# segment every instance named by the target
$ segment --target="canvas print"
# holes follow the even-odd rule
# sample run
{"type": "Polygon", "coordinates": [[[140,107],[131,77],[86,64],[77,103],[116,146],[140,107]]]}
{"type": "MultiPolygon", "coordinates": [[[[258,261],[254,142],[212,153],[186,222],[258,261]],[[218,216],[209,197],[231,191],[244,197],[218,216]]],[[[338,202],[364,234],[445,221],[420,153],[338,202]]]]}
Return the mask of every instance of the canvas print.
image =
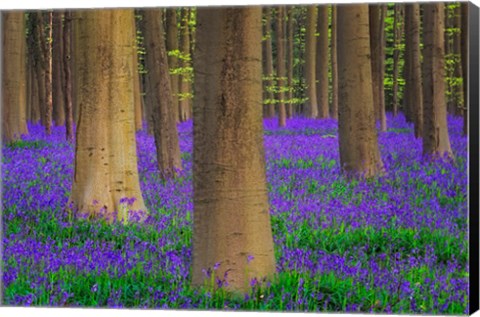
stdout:
{"type": "Polygon", "coordinates": [[[469,276],[475,268],[469,267],[468,144],[471,134],[478,134],[478,127],[469,131],[469,11],[479,9],[468,2],[376,3],[93,9],[2,11],[2,306],[129,308],[289,312],[326,312],[463,315],[478,307],[478,299],[469,299],[469,276]]]}

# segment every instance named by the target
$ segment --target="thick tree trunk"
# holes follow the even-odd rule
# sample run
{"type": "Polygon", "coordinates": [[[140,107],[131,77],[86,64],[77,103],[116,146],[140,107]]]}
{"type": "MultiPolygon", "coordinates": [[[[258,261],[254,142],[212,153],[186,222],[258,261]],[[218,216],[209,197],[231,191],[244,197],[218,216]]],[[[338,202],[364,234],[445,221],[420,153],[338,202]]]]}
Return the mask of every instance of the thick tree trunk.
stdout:
{"type": "Polygon", "coordinates": [[[278,85],[279,92],[278,95],[279,123],[280,127],[286,127],[286,119],[285,96],[286,70],[285,49],[286,45],[285,32],[285,7],[280,5],[277,9],[277,22],[276,26],[277,28],[276,32],[277,38],[277,63],[278,85]]]}
{"type": "Polygon", "coordinates": [[[464,135],[468,135],[468,114],[470,105],[469,102],[469,90],[468,88],[469,84],[468,77],[469,79],[468,54],[469,50],[468,49],[469,28],[468,23],[469,19],[468,17],[469,11],[468,9],[469,3],[461,3],[461,57],[463,81],[463,104],[464,126],[463,131],[464,135]]]}
{"type": "Polygon", "coordinates": [[[444,3],[429,3],[423,5],[424,20],[423,21],[424,28],[423,71],[423,93],[424,109],[423,154],[430,156],[453,156],[448,135],[447,118],[447,112],[445,98],[445,89],[444,32],[444,3]]]}
{"type": "Polygon", "coordinates": [[[349,176],[372,177],[382,173],[384,168],[379,152],[373,104],[373,91],[371,87],[372,73],[370,58],[369,27],[369,9],[367,4],[357,4],[353,5],[338,6],[337,26],[339,83],[339,139],[340,163],[344,172],[349,176]]]}
{"type": "MultiPolygon", "coordinates": [[[[176,8],[170,8],[166,10],[166,22],[167,26],[166,41],[166,48],[168,52],[173,53],[178,50],[178,34],[177,17],[176,8]]],[[[170,75],[172,98],[172,104],[175,121],[177,124],[179,121],[179,100],[178,96],[179,82],[179,75],[175,72],[171,72],[170,75]]],[[[176,70],[178,67],[178,58],[176,54],[170,54],[168,57],[168,63],[171,70],[176,70]]]]}
{"type": "Polygon", "coordinates": [[[2,120],[3,140],[7,143],[18,139],[23,135],[28,134],[27,122],[26,85],[27,76],[26,71],[26,60],[25,16],[23,11],[10,11],[6,12],[2,12],[2,41],[3,49],[2,60],[2,120]]]}
{"type": "Polygon", "coordinates": [[[317,31],[319,35],[316,41],[316,81],[317,79],[316,88],[317,96],[318,118],[329,118],[328,95],[328,20],[328,5],[320,5],[318,8],[317,31]]]}
{"type": "Polygon", "coordinates": [[[338,75],[337,52],[337,5],[333,4],[332,7],[332,11],[331,34],[331,46],[332,80],[332,101],[331,112],[330,116],[335,119],[338,119],[338,75]]]}
{"type": "Polygon", "coordinates": [[[66,135],[66,139],[71,142],[73,142],[74,136],[73,128],[73,124],[74,118],[73,119],[72,98],[72,74],[71,45],[72,33],[72,14],[70,10],[66,10],[64,16],[63,41],[63,60],[64,80],[64,95],[65,115],[66,135]]]}
{"type": "MultiPolygon", "coordinates": [[[[143,128],[143,123],[142,98],[141,94],[140,85],[141,74],[139,73],[138,56],[138,48],[136,38],[137,34],[136,33],[136,27],[134,35],[135,34],[132,42],[134,48],[133,59],[133,66],[134,74],[133,72],[134,88],[134,98],[135,120],[135,128],[137,132],[143,128]]],[[[136,24],[135,20],[135,16],[133,16],[133,22],[134,28],[136,24]]]]}
{"type": "Polygon", "coordinates": [[[399,80],[398,82],[399,74],[400,46],[401,41],[402,41],[404,25],[403,16],[403,4],[396,3],[394,7],[394,41],[393,64],[393,116],[396,117],[398,113],[399,103],[399,80]]]}
{"type": "Polygon", "coordinates": [[[385,102],[384,93],[384,67],[385,55],[384,50],[385,46],[384,25],[384,20],[386,9],[385,4],[370,4],[369,9],[370,35],[371,54],[372,56],[371,60],[372,70],[372,82],[374,102],[375,116],[377,122],[380,121],[380,131],[385,132],[387,128],[386,125],[385,102]]]}
{"type": "Polygon", "coordinates": [[[155,141],[157,152],[157,162],[161,177],[164,179],[175,177],[178,171],[182,169],[178,137],[177,126],[173,111],[173,105],[168,60],[165,43],[162,13],[162,9],[143,9],[144,37],[146,52],[146,62],[149,72],[147,73],[149,86],[147,88],[146,92],[149,96],[148,101],[153,103],[151,106],[154,111],[153,116],[155,141]]]}
{"type": "Polygon", "coordinates": [[[199,287],[210,280],[202,270],[216,269],[215,276],[228,282],[227,288],[236,291],[247,291],[253,278],[260,280],[275,273],[275,262],[266,183],[265,158],[261,110],[262,101],[261,30],[261,6],[245,8],[199,8],[197,14],[197,49],[195,59],[196,94],[194,112],[194,150],[193,155],[194,211],[192,284],[199,287]]]}
{"type": "Polygon", "coordinates": [[[293,14],[294,6],[288,6],[288,11],[287,34],[287,78],[288,76],[287,83],[289,89],[288,92],[288,101],[286,110],[286,114],[287,118],[293,117],[293,76],[294,54],[294,48],[293,44],[294,44],[293,34],[294,24],[293,26],[294,19],[293,14]]]}
{"type": "Polygon", "coordinates": [[[190,39],[188,22],[189,20],[189,8],[182,8],[182,19],[181,23],[182,27],[181,37],[180,35],[181,43],[181,52],[183,56],[181,63],[183,70],[182,74],[179,80],[180,82],[179,91],[181,95],[179,98],[179,103],[180,121],[185,121],[190,118],[189,113],[191,98],[187,95],[191,93],[191,86],[189,81],[190,79],[190,74],[185,73],[186,68],[190,67],[190,61],[188,60],[190,57],[190,39]]]}
{"type": "Polygon", "coordinates": [[[318,114],[317,99],[316,84],[315,80],[316,58],[316,38],[315,36],[317,20],[317,7],[314,5],[309,5],[307,8],[307,18],[305,52],[305,72],[307,96],[308,100],[306,101],[305,114],[308,117],[312,118],[316,118],[318,114]]]}
{"type": "Polygon", "coordinates": [[[53,116],[53,120],[56,126],[63,126],[65,123],[65,111],[63,91],[63,78],[62,74],[63,64],[63,45],[62,41],[63,27],[62,22],[63,12],[59,11],[54,11],[53,16],[53,21],[52,25],[53,29],[52,52],[52,96],[53,116]]]}
{"type": "Polygon", "coordinates": [[[404,98],[406,98],[406,105],[408,109],[408,117],[414,122],[414,133],[416,138],[419,138],[423,136],[424,102],[422,91],[422,72],[420,60],[420,9],[418,3],[413,3],[409,4],[405,4],[405,35],[406,41],[405,52],[405,64],[407,68],[406,72],[407,83],[404,92],[404,98]]]}
{"type": "Polygon", "coordinates": [[[274,85],[274,81],[273,79],[275,75],[273,65],[272,33],[271,22],[272,10],[270,6],[264,9],[266,19],[265,26],[265,35],[266,39],[265,46],[265,56],[266,60],[265,65],[265,75],[268,79],[266,80],[267,98],[268,102],[266,112],[266,118],[273,118],[275,115],[274,101],[275,97],[272,91],[274,85]]]}
{"type": "Polygon", "coordinates": [[[133,70],[133,53],[132,40],[134,35],[133,10],[129,9],[76,11],[78,34],[83,41],[78,45],[79,69],[84,74],[76,81],[78,102],[80,110],[76,132],[75,161],[73,185],[70,203],[79,216],[87,217],[96,216],[104,217],[109,221],[119,220],[124,222],[128,221],[128,211],[146,211],[139,184],[136,148],[134,115],[133,70]],[[129,204],[124,198],[136,199],[129,204]]]}

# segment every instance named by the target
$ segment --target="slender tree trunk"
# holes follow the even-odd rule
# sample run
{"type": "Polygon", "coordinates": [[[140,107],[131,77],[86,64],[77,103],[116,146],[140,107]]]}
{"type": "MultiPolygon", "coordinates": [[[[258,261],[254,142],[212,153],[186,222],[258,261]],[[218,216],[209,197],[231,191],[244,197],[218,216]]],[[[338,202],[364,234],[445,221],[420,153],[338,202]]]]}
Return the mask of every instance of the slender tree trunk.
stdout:
{"type": "Polygon", "coordinates": [[[332,5],[331,40],[331,46],[332,80],[332,101],[331,112],[330,116],[335,119],[338,119],[338,75],[337,52],[337,4],[332,5]]]}
{"type": "Polygon", "coordinates": [[[470,10],[468,9],[469,3],[463,3],[462,1],[461,6],[461,59],[463,74],[463,106],[464,124],[463,131],[464,135],[468,135],[468,114],[470,106],[469,99],[469,83],[468,79],[469,77],[468,56],[469,48],[468,50],[469,36],[469,25],[468,27],[469,19],[468,15],[470,10]]]}
{"type": "Polygon", "coordinates": [[[317,20],[317,7],[314,5],[309,5],[307,8],[307,20],[306,33],[305,56],[305,72],[307,95],[308,101],[307,99],[306,111],[305,116],[312,118],[316,118],[318,114],[317,99],[316,85],[315,80],[316,58],[316,39],[315,35],[317,20]]]}
{"type": "Polygon", "coordinates": [[[27,121],[26,88],[26,61],[25,15],[23,11],[9,11],[7,12],[2,12],[2,41],[3,49],[2,60],[2,120],[3,140],[8,143],[18,139],[23,135],[28,135],[27,121]]]}
{"type": "Polygon", "coordinates": [[[202,270],[216,269],[215,276],[226,280],[228,289],[241,292],[249,290],[249,282],[254,278],[260,280],[275,274],[275,262],[266,183],[265,160],[261,111],[262,100],[261,31],[261,6],[242,8],[199,8],[197,14],[197,49],[195,59],[196,94],[194,112],[194,150],[193,155],[194,211],[192,284],[201,287],[208,278],[202,270]]]}
{"type": "MultiPolygon", "coordinates": [[[[178,50],[178,34],[177,17],[176,8],[168,8],[166,14],[167,28],[166,49],[170,54],[168,57],[168,63],[171,70],[176,70],[178,67],[178,59],[176,54],[171,54],[178,50]]],[[[179,101],[178,97],[179,81],[179,75],[175,72],[171,72],[170,74],[172,97],[172,105],[176,124],[179,122],[179,101]]]]}
{"type": "Polygon", "coordinates": [[[52,24],[53,30],[52,53],[52,95],[53,117],[56,126],[63,126],[65,123],[65,110],[64,101],[62,76],[63,60],[63,45],[62,41],[63,27],[62,23],[63,13],[62,11],[54,11],[52,24]]]}
{"type": "Polygon", "coordinates": [[[438,156],[453,156],[448,135],[446,103],[445,100],[445,89],[444,32],[444,3],[429,3],[423,5],[424,20],[423,21],[424,46],[423,53],[424,58],[423,63],[423,74],[424,78],[423,82],[424,118],[423,143],[423,151],[425,155],[438,156]]]}
{"type": "Polygon", "coordinates": [[[293,25],[294,19],[293,14],[294,6],[288,6],[288,11],[287,34],[287,78],[288,76],[287,83],[289,89],[288,92],[288,97],[289,102],[287,104],[286,112],[287,118],[293,117],[293,74],[294,56],[293,35],[294,23],[293,25]]]}
{"type": "Polygon", "coordinates": [[[408,109],[409,116],[414,124],[414,133],[416,138],[419,138],[423,136],[423,128],[424,124],[423,120],[425,117],[423,113],[425,101],[422,92],[422,71],[420,61],[420,8],[418,3],[412,3],[410,4],[405,4],[405,29],[406,35],[405,58],[406,66],[408,66],[407,73],[407,84],[405,88],[404,98],[406,98],[406,102],[408,109]]]}
{"type": "Polygon", "coordinates": [[[459,31],[455,32],[453,42],[453,53],[456,59],[453,77],[456,78],[456,84],[454,87],[454,97],[455,97],[453,102],[454,114],[458,116],[463,116],[463,102],[464,98],[463,93],[463,82],[458,81],[463,77],[463,69],[461,61],[461,5],[459,2],[458,5],[454,10],[455,14],[453,24],[454,28],[459,31]]]}
{"type": "Polygon", "coordinates": [[[328,20],[328,5],[319,5],[318,9],[317,32],[319,35],[316,41],[316,81],[317,79],[316,88],[317,96],[318,118],[329,118],[328,95],[328,20]]]}
{"type": "Polygon", "coordinates": [[[72,62],[71,58],[72,54],[71,50],[72,28],[72,14],[70,10],[66,10],[64,17],[63,40],[63,58],[64,84],[64,93],[65,115],[66,135],[66,139],[71,142],[74,140],[73,123],[72,94],[72,62]]]}
{"type": "Polygon", "coordinates": [[[370,60],[369,25],[369,8],[367,4],[350,5],[338,6],[337,26],[339,83],[339,139],[340,161],[343,171],[349,176],[360,176],[368,178],[381,174],[384,170],[378,146],[377,133],[375,126],[375,117],[373,103],[373,91],[371,87],[372,68],[370,60]]]}
{"type": "Polygon", "coordinates": [[[280,127],[286,127],[286,119],[285,96],[286,70],[285,49],[286,45],[285,34],[285,7],[280,5],[277,9],[277,28],[276,32],[277,38],[277,63],[278,85],[279,92],[278,94],[279,124],[280,127]]]}
{"type": "Polygon", "coordinates": [[[380,121],[380,131],[385,132],[387,128],[386,125],[385,102],[384,93],[384,66],[385,56],[384,49],[385,45],[384,26],[384,19],[386,11],[386,5],[382,4],[371,4],[369,7],[370,35],[370,42],[372,53],[371,63],[372,65],[372,75],[373,91],[375,115],[376,121],[380,121]]]}
{"type": "Polygon", "coordinates": [[[393,64],[393,116],[396,117],[398,113],[399,103],[399,84],[398,80],[399,74],[400,47],[400,45],[402,40],[404,24],[403,17],[403,4],[396,3],[394,7],[394,41],[393,64]]]}
{"type": "Polygon", "coordinates": [[[275,76],[274,72],[273,63],[272,35],[271,21],[272,11],[271,7],[264,8],[266,18],[265,33],[266,40],[265,49],[265,55],[266,59],[265,68],[265,75],[268,79],[266,80],[267,96],[268,104],[266,114],[266,118],[271,118],[275,116],[274,99],[274,95],[272,91],[274,84],[273,77],[275,76]]]}
{"type": "Polygon", "coordinates": [[[53,13],[52,10],[47,13],[48,17],[48,27],[49,25],[48,39],[45,39],[44,45],[45,65],[45,91],[46,95],[45,114],[45,130],[47,135],[51,134],[53,108],[52,91],[52,47],[51,43],[52,35],[53,13]]]}
{"type": "MultiPolygon", "coordinates": [[[[80,64],[78,69],[84,73],[76,82],[78,89],[79,116],[76,131],[75,162],[73,183],[69,206],[81,217],[99,216],[111,221],[117,220],[127,222],[129,211],[147,211],[140,190],[137,166],[134,113],[133,70],[133,53],[132,40],[134,36],[133,9],[109,10],[96,10],[74,11],[78,18],[77,31],[82,41],[78,53],[80,64]],[[135,199],[132,203],[127,202],[124,198],[135,199]]],[[[137,213],[141,221],[145,217],[137,213]]]]}
{"type": "Polygon", "coordinates": [[[149,70],[147,75],[149,78],[146,93],[151,96],[147,99],[154,104],[150,105],[154,111],[153,116],[155,141],[157,152],[157,162],[161,177],[164,179],[175,177],[178,171],[182,169],[176,121],[174,115],[168,60],[166,50],[163,23],[162,9],[146,9],[142,12],[145,33],[144,38],[146,50],[146,63],[149,70]]]}
{"type": "Polygon", "coordinates": [[[47,105],[46,82],[47,74],[46,70],[47,66],[45,47],[46,47],[46,42],[44,32],[44,22],[43,17],[41,12],[34,12],[31,16],[31,29],[34,35],[33,43],[34,47],[35,70],[37,79],[41,124],[45,127],[47,126],[47,109],[47,105]]]}
{"type": "Polygon", "coordinates": [[[189,109],[190,97],[186,95],[190,94],[190,85],[189,80],[190,74],[185,73],[186,68],[190,67],[189,57],[190,59],[190,39],[188,22],[189,20],[189,8],[182,8],[182,30],[180,38],[181,40],[181,53],[185,56],[182,59],[181,63],[183,70],[182,74],[180,77],[180,85],[179,92],[183,95],[179,97],[179,103],[180,121],[185,121],[189,119],[189,109]]]}
{"type": "MultiPolygon", "coordinates": [[[[452,11],[449,7],[449,5],[446,5],[444,11],[445,9],[444,16],[444,53],[446,58],[451,58],[453,53],[453,36],[452,32],[453,24],[453,15],[452,11]]],[[[447,113],[454,115],[455,113],[455,104],[454,100],[455,98],[454,94],[455,88],[451,82],[446,82],[446,95],[447,113]]],[[[448,78],[454,77],[454,69],[451,67],[447,67],[445,76],[448,78]]]]}

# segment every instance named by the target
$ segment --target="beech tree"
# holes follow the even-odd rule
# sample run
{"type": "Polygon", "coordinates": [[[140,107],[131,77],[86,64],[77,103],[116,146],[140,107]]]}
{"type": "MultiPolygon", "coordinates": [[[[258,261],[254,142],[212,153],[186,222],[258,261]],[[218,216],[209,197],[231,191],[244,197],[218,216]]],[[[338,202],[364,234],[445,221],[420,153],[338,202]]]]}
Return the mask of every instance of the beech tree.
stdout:
{"type": "MultiPolygon", "coordinates": [[[[178,65],[178,59],[177,55],[178,49],[178,36],[177,15],[176,8],[167,8],[166,11],[166,23],[167,27],[166,38],[166,47],[168,55],[168,64],[171,70],[177,69],[178,65]]],[[[179,76],[177,72],[171,72],[170,75],[172,102],[173,111],[175,122],[179,123],[179,100],[178,96],[179,84],[179,76]]]]}
{"type": "Polygon", "coordinates": [[[316,39],[315,35],[317,20],[317,6],[311,5],[307,7],[306,43],[305,46],[305,76],[306,82],[307,98],[308,98],[305,110],[305,114],[307,117],[316,118],[318,114],[317,99],[315,71],[316,67],[316,39]]]}
{"type": "Polygon", "coordinates": [[[463,110],[464,124],[463,131],[464,135],[468,135],[468,123],[469,101],[469,92],[468,88],[469,82],[468,51],[469,25],[468,27],[469,15],[469,3],[465,2],[466,3],[461,3],[461,57],[463,81],[463,86],[462,84],[463,92],[463,110]]]}
{"type": "Polygon", "coordinates": [[[75,10],[77,22],[75,31],[82,40],[82,45],[75,46],[79,51],[77,56],[89,56],[76,60],[83,75],[75,81],[79,108],[76,137],[73,185],[69,205],[80,216],[86,217],[99,216],[104,217],[109,221],[119,220],[128,221],[128,210],[147,212],[139,185],[135,133],[133,78],[133,52],[132,40],[134,36],[133,9],[124,9],[106,10],[75,10]],[[128,202],[125,198],[136,200],[128,202]]]}
{"type": "Polygon", "coordinates": [[[53,29],[52,50],[52,98],[53,116],[53,120],[56,126],[63,126],[65,123],[65,110],[63,90],[64,90],[63,83],[63,36],[63,25],[62,20],[63,16],[63,12],[59,11],[54,11],[52,25],[53,29]]]}
{"type": "Polygon", "coordinates": [[[404,24],[403,15],[404,17],[403,11],[404,5],[397,2],[394,6],[394,40],[393,63],[393,116],[396,117],[398,113],[399,103],[398,93],[399,91],[399,71],[400,49],[400,44],[403,36],[404,24]]]}
{"type": "Polygon", "coordinates": [[[266,23],[265,21],[265,47],[264,45],[265,53],[265,67],[264,74],[267,78],[265,83],[266,87],[266,98],[269,102],[266,108],[265,117],[270,118],[275,117],[275,110],[273,101],[274,97],[273,91],[271,89],[274,83],[273,78],[275,75],[273,65],[272,33],[271,22],[272,11],[271,7],[265,7],[264,11],[266,23]]]}
{"type": "Polygon", "coordinates": [[[28,134],[27,120],[26,89],[26,62],[25,15],[23,11],[10,11],[2,13],[2,40],[3,46],[2,63],[2,119],[3,141],[10,142],[18,139],[23,135],[28,134]]]}
{"type": "Polygon", "coordinates": [[[330,116],[335,119],[338,119],[338,74],[337,51],[337,5],[332,5],[331,31],[331,57],[332,79],[332,99],[331,112],[330,116]]]}
{"type": "Polygon", "coordinates": [[[161,177],[165,179],[175,176],[178,171],[182,169],[176,122],[173,109],[173,102],[169,70],[168,60],[165,43],[163,22],[163,14],[162,9],[146,9],[142,12],[144,27],[144,38],[146,50],[146,54],[145,58],[148,72],[146,75],[149,79],[146,89],[147,99],[153,112],[154,135],[157,152],[157,162],[161,177]]]}
{"type": "Polygon", "coordinates": [[[277,9],[277,28],[276,32],[277,36],[277,65],[278,85],[279,93],[278,91],[279,113],[279,127],[286,127],[286,118],[285,95],[286,71],[285,48],[286,41],[285,36],[285,7],[280,5],[277,9]]]}
{"type": "Polygon", "coordinates": [[[64,95],[65,115],[66,135],[66,139],[72,142],[74,138],[73,133],[73,112],[72,103],[73,105],[72,96],[72,67],[71,50],[72,46],[71,42],[72,36],[72,14],[70,10],[66,10],[64,16],[64,26],[62,34],[63,38],[63,66],[63,70],[64,78],[63,82],[64,86],[64,95]]]}
{"type": "Polygon", "coordinates": [[[191,99],[188,95],[191,93],[190,88],[191,88],[189,74],[186,73],[186,69],[190,66],[190,32],[188,23],[189,23],[189,8],[183,8],[182,11],[181,32],[180,39],[180,51],[182,55],[181,62],[182,72],[180,76],[179,91],[180,94],[179,99],[179,105],[180,121],[184,121],[188,120],[191,116],[191,99]]]}
{"type": "Polygon", "coordinates": [[[316,86],[318,113],[318,118],[329,118],[328,87],[328,40],[329,36],[328,31],[328,5],[320,5],[318,8],[317,31],[319,35],[316,41],[316,78],[317,82],[316,86]]]}
{"type": "Polygon", "coordinates": [[[287,85],[289,89],[287,95],[288,95],[287,99],[290,101],[287,103],[286,114],[287,118],[293,117],[293,75],[294,53],[294,45],[293,35],[294,23],[293,25],[294,20],[293,16],[294,6],[288,6],[287,37],[287,85]]]}
{"type": "Polygon", "coordinates": [[[447,112],[445,96],[445,82],[444,29],[444,3],[429,3],[423,5],[424,20],[423,37],[424,46],[423,51],[423,96],[424,112],[423,119],[424,123],[423,134],[423,153],[430,156],[449,157],[453,156],[449,139],[447,121],[447,112]]]}
{"type": "Polygon", "coordinates": [[[236,291],[247,291],[252,278],[262,279],[275,273],[275,262],[266,183],[265,156],[263,145],[262,107],[261,22],[261,6],[241,8],[199,8],[197,14],[197,36],[196,53],[194,59],[195,83],[193,171],[194,195],[193,259],[192,284],[201,287],[208,278],[203,270],[215,270],[215,276],[227,281],[227,288],[236,291]]]}
{"type": "Polygon", "coordinates": [[[370,58],[368,4],[356,4],[345,6],[338,6],[337,13],[337,29],[339,84],[339,116],[338,120],[339,132],[340,163],[344,172],[350,176],[360,176],[368,178],[381,174],[384,169],[378,146],[377,132],[375,126],[375,117],[373,104],[372,73],[370,58]]]}

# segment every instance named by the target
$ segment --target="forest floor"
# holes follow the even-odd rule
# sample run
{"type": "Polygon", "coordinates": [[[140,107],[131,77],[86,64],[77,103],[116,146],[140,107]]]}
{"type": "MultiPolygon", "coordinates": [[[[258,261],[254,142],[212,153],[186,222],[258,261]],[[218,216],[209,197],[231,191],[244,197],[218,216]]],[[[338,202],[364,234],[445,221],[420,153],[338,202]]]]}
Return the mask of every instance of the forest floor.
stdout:
{"type": "Polygon", "coordinates": [[[29,125],[31,135],[3,149],[3,296],[5,305],[36,306],[127,307],[291,311],[325,311],[468,314],[468,271],[467,138],[462,135],[462,119],[449,117],[449,132],[455,159],[449,162],[425,160],[422,156],[422,140],[414,138],[412,125],[406,123],[403,116],[393,117],[388,115],[388,131],[379,135],[380,150],[387,173],[380,178],[367,181],[346,181],[340,173],[336,120],[288,119],[288,128],[277,128],[277,120],[264,120],[268,185],[278,274],[275,280],[265,285],[254,285],[243,300],[232,298],[221,289],[214,291],[213,284],[200,291],[190,288],[192,220],[192,122],[179,124],[180,143],[184,170],[177,179],[164,182],[158,178],[154,138],[141,130],[137,135],[141,189],[152,216],[143,224],[115,225],[71,219],[63,212],[71,189],[74,153],[72,145],[65,141],[64,127],[54,127],[52,136],[46,137],[40,125],[29,125]]]}

